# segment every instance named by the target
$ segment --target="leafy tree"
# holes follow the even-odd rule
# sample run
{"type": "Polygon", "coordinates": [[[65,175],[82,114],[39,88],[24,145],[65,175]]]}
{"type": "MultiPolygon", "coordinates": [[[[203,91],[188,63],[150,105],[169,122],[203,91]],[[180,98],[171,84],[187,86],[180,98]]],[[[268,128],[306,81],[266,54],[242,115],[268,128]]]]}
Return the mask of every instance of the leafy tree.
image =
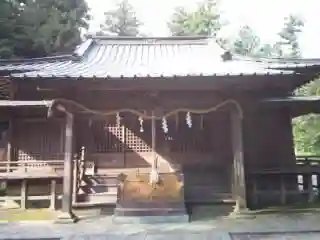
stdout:
{"type": "Polygon", "coordinates": [[[237,39],[233,42],[233,51],[236,53],[243,55],[254,55],[255,52],[257,52],[260,46],[260,39],[249,26],[246,25],[240,29],[237,39]]]}
{"type": "Polygon", "coordinates": [[[0,58],[7,58],[13,55],[14,55],[14,51],[15,45],[19,44],[17,43],[15,36],[16,38],[20,31],[19,32],[19,27],[18,16],[19,12],[18,3],[15,2],[10,0],[2,0],[4,1],[0,1],[0,58]]]}
{"type": "Polygon", "coordinates": [[[186,11],[184,8],[180,7],[176,8],[175,12],[172,17],[171,21],[167,24],[173,36],[190,36],[195,35],[212,36],[216,35],[219,30],[220,30],[222,26],[219,12],[218,11],[218,4],[217,0],[205,0],[204,2],[200,3],[195,11],[191,12],[186,11]]]}
{"type": "Polygon", "coordinates": [[[24,0],[16,1],[5,0],[0,4],[6,4],[6,10],[0,6],[0,19],[5,19],[8,15],[11,16],[11,21],[8,21],[6,25],[0,23],[0,32],[4,31],[7,35],[3,37],[0,43],[0,48],[7,46],[3,41],[5,38],[7,42],[13,43],[6,51],[2,51],[1,57],[37,57],[55,53],[69,51],[73,50],[75,46],[81,42],[81,29],[89,27],[86,22],[89,18],[87,13],[88,9],[85,0],[24,0]]]}
{"type": "MultiPolygon", "coordinates": [[[[296,152],[303,153],[320,154],[320,116],[315,114],[310,114],[306,115],[300,116],[293,120],[293,131],[295,147],[296,152]]],[[[277,35],[281,38],[275,45],[275,50],[279,57],[296,58],[301,56],[300,49],[298,39],[298,34],[303,31],[304,23],[298,16],[291,15],[285,19],[284,28],[277,35]]],[[[295,94],[299,96],[307,96],[320,95],[320,83],[319,79],[318,79],[296,90],[295,94]]]]}
{"type": "Polygon", "coordinates": [[[261,43],[261,39],[259,37],[250,26],[246,25],[239,30],[238,35],[235,39],[236,40],[225,40],[228,41],[228,46],[227,48],[232,50],[235,53],[246,56],[265,57],[269,57],[273,56],[274,52],[274,48],[272,44],[263,44],[261,43]]]}
{"type": "Polygon", "coordinates": [[[295,15],[290,15],[289,17],[285,18],[285,21],[284,26],[280,32],[278,34],[280,38],[280,39],[276,44],[278,48],[278,55],[284,57],[291,57],[295,58],[300,56],[300,48],[298,40],[298,35],[302,30],[304,26],[304,23],[302,19],[295,15]]]}
{"type": "Polygon", "coordinates": [[[132,6],[129,4],[128,0],[123,0],[117,4],[117,8],[114,10],[107,12],[105,12],[105,23],[100,26],[101,30],[97,33],[100,35],[106,35],[129,36],[138,36],[139,34],[139,28],[141,24],[138,20],[136,16],[132,6]]]}

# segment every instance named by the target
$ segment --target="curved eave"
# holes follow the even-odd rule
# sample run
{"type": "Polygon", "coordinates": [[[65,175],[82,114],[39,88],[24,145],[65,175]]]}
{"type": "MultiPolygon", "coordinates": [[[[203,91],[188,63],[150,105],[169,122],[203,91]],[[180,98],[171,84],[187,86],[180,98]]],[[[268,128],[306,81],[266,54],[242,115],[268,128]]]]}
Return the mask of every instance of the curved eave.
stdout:
{"type": "Polygon", "coordinates": [[[139,74],[127,75],[108,75],[110,74],[102,75],[53,75],[39,74],[38,72],[24,73],[14,73],[9,75],[10,78],[19,79],[37,79],[35,78],[42,79],[62,79],[79,80],[83,79],[104,80],[113,80],[124,79],[128,80],[133,79],[131,80],[138,79],[155,79],[153,80],[162,79],[166,79],[189,78],[199,78],[222,77],[244,77],[267,76],[295,76],[300,75],[292,71],[260,71],[262,72],[244,73],[218,73],[196,74],[188,74],[184,75],[184,74],[180,75],[176,74],[172,75],[168,74],[149,74],[143,75],[139,74]]]}
{"type": "Polygon", "coordinates": [[[311,96],[307,97],[297,96],[287,96],[289,97],[279,98],[275,98],[265,99],[260,102],[266,107],[278,109],[286,109],[290,113],[292,117],[295,117],[312,113],[316,114],[320,114],[320,96],[311,96]]]}
{"type": "Polygon", "coordinates": [[[320,58],[292,58],[294,59],[286,58],[261,58],[244,56],[236,54],[232,54],[232,60],[236,60],[240,61],[251,62],[259,64],[264,67],[270,69],[274,69],[291,70],[302,73],[314,73],[312,74],[320,73],[320,58]]]}

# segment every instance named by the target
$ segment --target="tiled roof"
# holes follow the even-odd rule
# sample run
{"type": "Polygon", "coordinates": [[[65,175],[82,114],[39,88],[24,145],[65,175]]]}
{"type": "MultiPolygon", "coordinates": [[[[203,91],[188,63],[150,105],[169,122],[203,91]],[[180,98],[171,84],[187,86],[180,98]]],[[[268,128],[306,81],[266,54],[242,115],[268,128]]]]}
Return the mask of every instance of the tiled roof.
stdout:
{"type": "Polygon", "coordinates": [[[226,61],[223,58],[226,51],[219,46],[214,39],[205,37],[181,37],[159,38],[105,37],[91,37],[77,48],[74,54],[55,57],[51,57],[10,61],[0,61],[0,71],[9,71],[13,77],[38,77],[61,78],[59,77],[84,78],[131,78],[148,77],[199,76],[251,75],[292,74],[294,71],[266,67],[260,62],[234,58],[234,59],[226,61]]]}

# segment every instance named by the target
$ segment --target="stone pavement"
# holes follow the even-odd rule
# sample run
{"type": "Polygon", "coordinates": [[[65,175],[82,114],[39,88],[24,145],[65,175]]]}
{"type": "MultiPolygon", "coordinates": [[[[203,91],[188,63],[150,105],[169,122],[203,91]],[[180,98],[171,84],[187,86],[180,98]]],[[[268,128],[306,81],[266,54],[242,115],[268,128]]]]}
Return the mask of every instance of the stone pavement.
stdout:
{"type": "Polygon", "coordinates": [[[254,240],[261,239],[265,240],[288,239],[320,239],[320,214],[315,213],[313,214],[299,214],[277,215],[262,215],[255,218],[245,219],[231,219],[221,218],[213,220],[208,220],[196,221],[191,223],[177,224],[134,225],[113,225],[111,216],[84,220],[76,224],[66,225],[58,225],[47,222],[11,223],[0,223],[0,239],[37,239],[46,238],[79,239],[97,239],[132,240],[136,239],[159,240],[163,239],[170,240],[180,239],[193,240],[211,239],[218,240],[254,240]],[[282,232],[281,234],[275,234],[278,232],[282,232]],[[291,232],[285,234],[283,232],[291,232]]]}

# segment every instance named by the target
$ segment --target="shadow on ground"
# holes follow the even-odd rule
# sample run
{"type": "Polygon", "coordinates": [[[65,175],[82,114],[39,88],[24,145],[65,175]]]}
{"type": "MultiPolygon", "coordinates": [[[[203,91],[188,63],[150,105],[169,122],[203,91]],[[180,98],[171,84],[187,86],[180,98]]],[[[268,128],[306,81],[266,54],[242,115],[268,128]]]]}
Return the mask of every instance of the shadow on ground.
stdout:
{"type": "Polygon", "coordinates": [[[191,221],[194,222],[201,221],[214,220],[226,217],[230,215],[233,211],[233,205],[221,204],[218,204],[214,205],[204,205],[192,206],[190,211],[191,215],[191,221]]]}

